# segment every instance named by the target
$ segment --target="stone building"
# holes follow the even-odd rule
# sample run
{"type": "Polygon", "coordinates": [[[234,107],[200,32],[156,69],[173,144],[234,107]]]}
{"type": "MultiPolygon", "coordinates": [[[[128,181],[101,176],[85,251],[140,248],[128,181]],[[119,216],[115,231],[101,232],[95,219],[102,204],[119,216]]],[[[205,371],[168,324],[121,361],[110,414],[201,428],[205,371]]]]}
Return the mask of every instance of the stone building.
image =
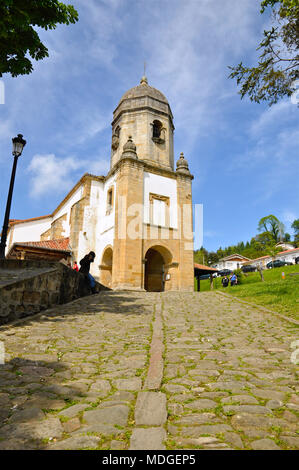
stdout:
{"type": "Polygon", "coordinates": [[[11,222],[8,243],[8,253],[16,242],[46,241],[68,238],[73,260],[78,261],[91,250],[97,254],[90,272],[103,284],[113,289],[136,289],[152,291],[175,290],[193,291],[194,287],[192,203],[192,178],[185,158],[182,152],[174,169],[174,154],[173,139],[174,129],[172,112],[168,101],[160,91],[148,85],[148,80],[144,76],[138,85],[126,92],[122,97],[113,114],[110,170],[106,176],[84,175],[59,205],[52,214],[28,220],[16,220],[11,222]]]}

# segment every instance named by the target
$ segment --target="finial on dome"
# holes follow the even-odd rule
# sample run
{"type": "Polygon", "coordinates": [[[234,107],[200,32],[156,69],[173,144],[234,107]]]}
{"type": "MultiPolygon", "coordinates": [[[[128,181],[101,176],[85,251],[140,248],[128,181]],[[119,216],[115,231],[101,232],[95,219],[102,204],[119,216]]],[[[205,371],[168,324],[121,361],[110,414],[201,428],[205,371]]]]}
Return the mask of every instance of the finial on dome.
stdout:
{"type": "Polygon", "coordinates": [[[148,85],[148,81],[146,76],[145,75],[141,78],[140,83],[142,85],[148,85]]]}
{"type": "Polygon", "coordinates": [[[128,138],[128,140],[124,146],[123,145],[123,149],[122,158],[128,157],[137,159],[136,146],[133,141],[132,138],[131,134],[128,138]]]}
{"type": "Polygon", "coordinates": [[[187,174],[191,174],[190,173],[187,160],[185,159],[183,151],[182,153],[181,151],[179,160],[177,161],[176,168],[177,166],[176,171],[179,172],[187,174]]]}

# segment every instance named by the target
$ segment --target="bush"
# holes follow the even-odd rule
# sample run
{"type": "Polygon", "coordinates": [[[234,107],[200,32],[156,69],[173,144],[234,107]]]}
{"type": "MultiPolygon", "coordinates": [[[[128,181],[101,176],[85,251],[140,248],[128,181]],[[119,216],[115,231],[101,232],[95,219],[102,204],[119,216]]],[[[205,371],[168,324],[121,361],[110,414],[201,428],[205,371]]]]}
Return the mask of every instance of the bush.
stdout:
{"type": "Polygon", "coordinates": [[[242,271],[240,270],[242,269],[237,269],[233,272],[236,274],[238,282],[238,284],[242,284],[244,279],[244,275],[242,271]]]}

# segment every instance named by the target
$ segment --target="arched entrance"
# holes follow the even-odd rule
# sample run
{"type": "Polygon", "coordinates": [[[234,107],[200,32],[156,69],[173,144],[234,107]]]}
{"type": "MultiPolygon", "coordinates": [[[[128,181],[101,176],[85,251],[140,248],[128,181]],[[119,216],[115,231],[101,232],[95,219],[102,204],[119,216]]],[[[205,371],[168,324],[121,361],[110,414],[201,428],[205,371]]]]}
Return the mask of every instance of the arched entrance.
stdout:
{"type": "Polygon", "coordinates": [[[164,291],[165,283],[165,274],[166,268],[164,267],[171,262],[171,254],[166,248],[158,246],[154,246],[147,251],[145,257],[146,261],[145,263],[144,286],[145,290],[151,292],[159,292],[164,291]]]}
{"type": "Polygon", "coordinates": [[[112,274],[113,256],[113,252],[112,247],[107,247],[104,251],[102,258],[102,261],[100,267],[100,283],[107,287],[111,288],[112,286],[112,274]]]}

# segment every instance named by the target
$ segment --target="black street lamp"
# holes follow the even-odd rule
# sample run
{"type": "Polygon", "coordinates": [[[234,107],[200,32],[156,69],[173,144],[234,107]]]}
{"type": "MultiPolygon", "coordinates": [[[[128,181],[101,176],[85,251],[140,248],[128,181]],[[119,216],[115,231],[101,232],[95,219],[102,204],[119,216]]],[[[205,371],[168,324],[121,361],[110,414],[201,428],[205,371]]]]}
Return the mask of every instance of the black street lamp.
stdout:
{"type": "Polygon", "coordinates": [[[6,209],[3,226],[0,247],[0,259],[5,259],[5,251],[9,219],[11,204],[13,190],[16,170],[18,158],[22,153],[23,149],[27,142],[23,138],[23,134],[18,134],[18,136],[12,139],[13,145],[13,149],[12,153],[14,157],[14,161],[13,166],[10,183],[9,191],[7,201],[6,209]]]}

